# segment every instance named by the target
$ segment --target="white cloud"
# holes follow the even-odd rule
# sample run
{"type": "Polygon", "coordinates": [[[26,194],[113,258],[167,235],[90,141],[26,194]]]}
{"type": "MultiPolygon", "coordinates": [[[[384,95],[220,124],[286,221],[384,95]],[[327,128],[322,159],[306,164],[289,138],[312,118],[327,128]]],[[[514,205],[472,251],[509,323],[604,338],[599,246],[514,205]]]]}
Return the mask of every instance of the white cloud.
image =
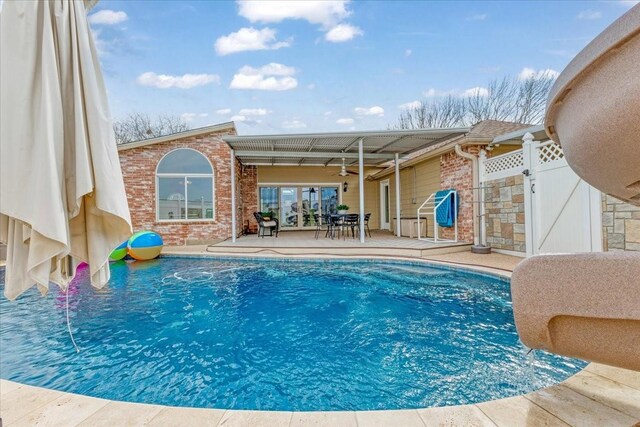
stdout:
{"type": "Polygon", "coordinates": [[[336,121],[337,124],[346,125],[350,125],[354,123],[354,119],[352,118],[341,118],[337,120],[336,121]]]}
{"type": "Polygon", "coordinates": [[[423,95],[428,98],[432,97],[436,97],[450,95],[453,93],[449,91],[450,92],[439,90],[434,88],[430,88],[424,92],[423,95]]]}
{"type": "Polygon", "coordinates": [[[238,0],[239,11],[239,15],[247,19],[252,22],[273,23],[278,23],[287,19],[299,19],[308,21],[309,23],[321,25],[326,28],[333,27],[346,18],[352,13],[345,8],[350,0],[339,0],[301,1],[295,0],[275,1],[253,0],[238,0]]]}
{"type": "Polygon", "coordinates": [[[127,14],[123,11],[116,11],[105,9],[92,14],[88,16],[89,23],[96,25],[113,25],[121,23],[127,20],[128,18],[127,14]]]}
{"type": "Polygon", "coordinates": [[[260,108],[249,109],[245,108],[246,109],[241,109],[238,113],[239,115],[248,116],[263,116],[268,114],[270,112],[266,109],[260,108]]]}
{"type": "Polygon", "coordinates": [[[295,68],[276,63],[271,63],[257,69],[249,66],[243,66],[234,76],[230,85],[231,89],[249,89],[260,90],[281,91],[294,89],[299,84],[293,76],[296,72],[295,68]]]}
{"type": "Polygon", "coordinates": [[[578,14],[576,18],[580,20],[596,20],[601,18],[602,16],[602,12],[589,9],[582,11],[578,14]]]}
{"type": "Polygon", "coordinates": [[[203,118],[208,116],[208,114],[206,113],[184,113],[180,115],[181,119],[186,122],[190,122],[196,119],[197,118],[203,118]]]}
{"type": "Polygon", "coordinates": [[[248,118],[246,116],[242,115],[233,115],[230,119],[230,121],[237,121],[242,122],[247,121],[248,118]]]}
{"type": "Polygon", "coordinates": [[[228,108],[223,108],[225,109],[219,109],[215,111],[216,114],[221,115],[225,115],[231,113],[232,110],[228,108]]]}
{"type": "Polygon", "coordinates": [[[176,76],[160,74],[160,75],[153,72],[146,72],[137,77],[136,81],[139,85],[156,87],[163,89],[177,87],[175,88],[187,89],[213,83],[220,84],[220,76],[213,74],[185,74],[181,76],[176,76]]]}
{"type": "Polygon", "coordinates": [[[384,116],[384,110],[382,107],[378,106],[374,106],[369,108],[357,107],[354,110],[355,114],[359,116],[377,116],[381,117],[384,116]]]}
{"type": "Polygon", "coordinates": [[[481,13],[483,14],[477,14],[471,15],[464,19],[467,21],[484,21],[489,16],[485,13],[481,13]]]}
{"type": "Polygon", "coordinates": [[[324,111],[324,116],[329,116],[333,114],[332,111],[326,111],[325,113],[324,111]]]}
{"type": "Polygon", "coordinates": [[[526,80],[531,78],[536,79],[549,78],[554,79],[558,77],[560,73],[557,71],[549,68],[545,69],[536,70],[532,68],[525,67],[518,75],[518,79],[522,80],[526,80]]]}
{"type": "Polygon", "coordinates": [[[316,86],[314,83],[309,84],[307,85],[307,89],[312,90],[314,90],[316,86]]]}
{"type": "Polygon", "coordinates": [[[410,110],[415,109],[420,107],[422,103],[420,101],[416,100],[414,101],[409,102],[399,105],[398,107],[399,109],[410,110]]]}
{"type": "Polygon", "coordinates": [[[346,8],[350,0],[280,0],[276,1],[264,0],[237,0],[239,8],[239,15],[254,23],[278,23],[288,19],[304,20],[312,24],[321,26],[322,30],[326,32],[325,39],[330,42],[343,42],[348,41],[363,33],[361,29],[343,21],[351,15],[351,11],[346,8]]]}
{"type": "Polygon", "coordinates": [[[405,52],[405,56],[408,57],[412,55],[412,50],[410,49],[406,49],[405,52]]]}
{"type": "Polygon", "coordinates": [[[621,4],[629,8],[634,6],[639,3],[640,3],[640,0],[620,0],[620,4],[621,4]]]}
{"type": "Polygon", "coordinates": [[[351,40],[355,37],[364,34],[360,28],[353,26],[349,24],[339,24],[334,27],[328,31],[325,35],[325,40],[336,43],[345,42],[351,40]]]}
{"type": "Polygon", "coordinates": [[[290,121],[286,121],[282,122],[282,128],[289,129],[298,129],[305,128],[307,127],[306,123],[303,122],[299,120],[292,120],[290,121]]]}
{"type": "MultiPolygon", "coordinates": [[[[262,74],[268,75],[287,76],[293,76],[296,72],[296,68],[277,63],[270,63],[257,70],[262,74]]],[[[242,67],[245,68],[252,68],[250,67],[242,67]]]]}
{"type": "Polygon", "coordinates": [[[475,96],[485,97],[489,95],[489,92],[487,88],[481,87],[477,86],[479,87],[475,87],[464,90],[460,95],[462,97],[477,97],[475,96]]]}
{"type": "Polygon", "coordinates": [[[237,52],[263,50],[274,50],[290,46],[290,41],[276,41],[276,30],[268,28],[264,28],[260,30],[252,28],[242,28],[238,31],[217,39],[214,46],[217,54],[222,56],[237,52]]]}

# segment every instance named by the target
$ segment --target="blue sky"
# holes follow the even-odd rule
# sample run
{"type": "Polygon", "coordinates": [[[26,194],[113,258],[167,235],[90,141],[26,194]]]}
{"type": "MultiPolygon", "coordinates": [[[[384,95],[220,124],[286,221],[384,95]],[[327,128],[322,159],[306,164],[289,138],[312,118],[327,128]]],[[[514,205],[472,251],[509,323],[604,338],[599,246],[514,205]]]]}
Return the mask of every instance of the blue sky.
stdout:
{"type": "Polygon", "coordinates": [[[633,1],[587,2],[578,1],[546,2],[297,1],[285,2],[233,1],[123,1],[101,0],[89,17],[99,51],[113,115],[116,120],[131,112],[179,115],[193,127],[235,120],[240,134],[385,129],[394,123],[406,104],[449,94],[460,96],[481,90],[491,79],[542,72],[560,72],[589,41],[637,2],[633,1]]]}

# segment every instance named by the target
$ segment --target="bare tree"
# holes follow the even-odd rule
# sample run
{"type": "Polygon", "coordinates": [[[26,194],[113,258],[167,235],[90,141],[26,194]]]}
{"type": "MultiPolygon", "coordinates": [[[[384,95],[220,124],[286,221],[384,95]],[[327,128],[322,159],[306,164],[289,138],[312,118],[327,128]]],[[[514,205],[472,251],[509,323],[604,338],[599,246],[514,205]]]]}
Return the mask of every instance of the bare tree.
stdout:
{"type": "Polygon", "coordinates": [[[405,129],[449,127],[473,125],[483,120],[496,120],[535,124],[542,123],[547,96],[555,80],[555,76],[549,73],[540,75],[535,75],[523,80],[507,77],[489,82],[486,88],[478,88],[465,96],[455,96],[451,95],[428,102],[422,101],[419,106],[405,110],[400,115],[394,128],[405,129]]]}
{"type": "Polygon", "coordinates": [[[401,129],[432,128],[442,128],[459,126],[464,121],[465,111],[465,107],[464,100],[450,95],[443,98],[434,100],[428,103],[423,101],[419,106],[406,110],[400,115],[397,127],[401,129]]]}
{"type": "Polygon", "coordinates": [[[189,125],[178,116],[160,115],[153,120],[146,114],[140,113],[131,113],[121,120],[115,121],[113,125],[117,144],[119,144],[143,140],[185,131],[190,129],[189,125]]]}

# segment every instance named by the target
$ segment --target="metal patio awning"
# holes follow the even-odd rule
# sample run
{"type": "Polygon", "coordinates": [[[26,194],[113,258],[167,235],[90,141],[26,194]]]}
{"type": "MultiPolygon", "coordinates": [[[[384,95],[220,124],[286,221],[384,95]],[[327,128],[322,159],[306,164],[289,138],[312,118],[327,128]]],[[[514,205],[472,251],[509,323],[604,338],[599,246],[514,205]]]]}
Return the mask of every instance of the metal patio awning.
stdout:
{"type": "Polygon", "coordinates": [[[326,133],[238,136],[225,136],[221,138],[235,151],[236,156],[244,165],[291,165],[340,166],[344,157],[348,164],[358,164],[358,143],[362,139],[364,164],[368,166],[379,166],[395,158],[396,153],[402,157],[429,146],[467,133],[472,129],[468,127],[457,128],[375,131],[326,133]]]}

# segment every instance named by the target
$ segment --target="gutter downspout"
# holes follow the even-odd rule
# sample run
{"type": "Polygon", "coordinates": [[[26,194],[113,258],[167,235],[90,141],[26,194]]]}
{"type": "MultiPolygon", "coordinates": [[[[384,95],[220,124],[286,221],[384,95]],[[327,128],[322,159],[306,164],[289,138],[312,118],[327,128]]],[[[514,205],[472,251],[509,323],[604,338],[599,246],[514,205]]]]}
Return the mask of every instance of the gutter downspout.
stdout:
{"type": "Polygon", "coordinates": [[[474,240],[474,246],[479,246],[479,232],[478,209],[478,204],[475,198],[475,193],[479,187],[478,162],[478,158],[472,154],[462,151],[460,144],[456,144],[454,148],[455,148],[455,153],[459,156],[466,159],[471,160],[472,164],[472,183],[473,187],[472,194],[473,218],[474,240]]]}

